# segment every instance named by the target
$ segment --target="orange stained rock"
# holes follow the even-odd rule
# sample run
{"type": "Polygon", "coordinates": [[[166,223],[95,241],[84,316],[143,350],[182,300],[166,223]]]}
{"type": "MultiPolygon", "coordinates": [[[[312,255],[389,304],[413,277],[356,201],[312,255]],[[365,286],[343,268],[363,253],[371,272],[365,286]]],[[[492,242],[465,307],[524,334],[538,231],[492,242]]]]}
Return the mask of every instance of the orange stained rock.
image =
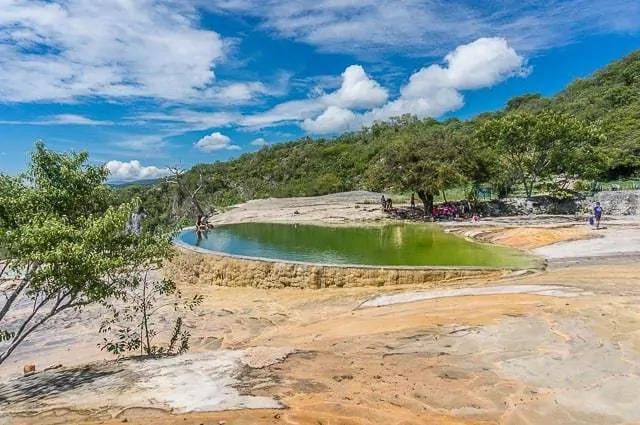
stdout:
{"type": "Polygon", "coordinates": [[[288,409],[280,410],[269,409],[197,413],[181,415],[175,415],[151,409],[140,409],[130,412],[125,412],[112,419],[91,419],[66,411],[56,411],[34,417],[16,418],[10,425],[65,425],[69,424],[88,425],[120,425],[124,423],[131,425],[194,425],[209,424],[216,425],[222,423],[229,425],[376,425],[384,424],[389,425],[488,425],[494,422],[476,421],[442,415],[436,412],[416,412],[391,405],[383,406],[371,404],[354,406],[327,401],[322,397],[309,397],[294,401],[288,409]]]}
{"type": "Polygon", "coordinates": [[[346,339],[366,335],[400,332],[416,329],[425,330],[435,330],[440,326],[453,324],[478,326],[490,323],[507,315],[523,314],[536,310],[536,306],[542,301],[553,303],[558,303],[556,299],[534,295],[518,294],[516,295],[494,295],[435,299],[383,307],[362,309],[339,314],[321,321],[297,325],[279,326],[265,332],[254,340],[252,344],[287,344],[298,347],[311,347],[316,344],[324,344],[328,341],[346,339]]]}
{"type": "Polygon", "coordinates": [[[514,228],[492,229],[488,230],[488,234],[483,235],[482,239],[498,244],[521,249],[533,249],[560,242],[573,240],[584,239],[593,237],[593,232],[584,226],[573,226],[569,227],[543,228],[521,227],[514,228]]]}

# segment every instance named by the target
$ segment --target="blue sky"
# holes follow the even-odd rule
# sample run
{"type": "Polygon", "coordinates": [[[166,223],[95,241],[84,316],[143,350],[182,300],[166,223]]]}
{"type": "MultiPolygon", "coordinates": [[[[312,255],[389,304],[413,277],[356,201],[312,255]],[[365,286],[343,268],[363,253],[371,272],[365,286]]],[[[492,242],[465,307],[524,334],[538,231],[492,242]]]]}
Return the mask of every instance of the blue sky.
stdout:
{"type": "Polygon", "coordinates": [[[157,0],[0,0],[0,172],[14,174],[23,169],[36,139],[57,150],[89,150],[93,161],[108,164],[114,180],[160,177],[168,166],[187,167],[195,163],[220,161],[276,143],[304,136],[328,137],[404,113],[426,116],[467,118],[481,112],[501,108],[511,96],[534,92],[551,96],[575,78],[582,77],[640,47],[640,2],[621,0],[499,0],[489,1],[455,0],[157,0]]]}

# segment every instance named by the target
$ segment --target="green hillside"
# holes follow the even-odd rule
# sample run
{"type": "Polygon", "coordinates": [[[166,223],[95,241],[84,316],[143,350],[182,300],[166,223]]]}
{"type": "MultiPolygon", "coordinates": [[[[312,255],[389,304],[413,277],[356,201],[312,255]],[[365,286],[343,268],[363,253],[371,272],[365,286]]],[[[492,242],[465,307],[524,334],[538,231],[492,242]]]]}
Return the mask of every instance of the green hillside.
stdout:
{"type": "Polygon", "coordinates": [[[590,77],[576,80],[554,97],[547,99],[535,94],[517,97],[508,102],[506,110],[538,110],[544,108],[550,108],[571,114],[581,119],[600,125],[614,156],[614,160],[603,177],[613,178],[629,176],[640,171],[640,51],[636,51],[622,59],[612,63],[590,77]]]}
{"type": "MultiPolygon", "coordinates": [[[[596,173],[591,176],[603,180],[631,176],[640,172],[640,50],[599,71],[589,78],[577,80],[551,99],[534,94],[512,98],[502,112],[486,113],[467,121],[452,119],[442,122],[432,119],[419,120],[410,116],[401,116],[331,140],[306,138],[262,148],[259,152],[245,154],[231,161],[197,165],[183,175],[180,185],[162,182],[152,186],[132,186],[116,190],[118,200],[138,195],[153,215],[165,222],[193,216],[195,210],[187,193],[202,185],[198,196],[206,210],[252,199],[268,197],[309,196],[356,189],[396,191],[419,190],[426,184],[426,192],[437,194],[440,189],[450,187],[488,185],[505,195],[519,183],[514,173],[506,173],[499,151],[478,140],[478,131],[486,122],[514,114],[537,114],[544,111],[557,112],[583,121],[598,128],[605,137],[604,142],[596,148],[602,159],[595,164],[585,164],[584,168],[596,173]]],[[[575,166],[558,165],[558,172],[576,176],[581,173],[579,163],[575,166]]],[[[591,153],[579,161],[588,161],[595,153],[591,153]]],[[[562,155],[576,151],[577,147],[565,151],[562,155]]]]}

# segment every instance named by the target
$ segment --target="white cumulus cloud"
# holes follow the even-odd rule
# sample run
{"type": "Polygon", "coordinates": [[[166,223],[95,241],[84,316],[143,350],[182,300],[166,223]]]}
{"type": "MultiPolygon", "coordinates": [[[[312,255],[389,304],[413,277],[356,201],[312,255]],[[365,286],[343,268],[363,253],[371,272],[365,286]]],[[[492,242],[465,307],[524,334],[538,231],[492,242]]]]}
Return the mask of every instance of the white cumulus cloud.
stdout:
{"type": "Polygon", "coordinates": [[[355,121],[356,115],[351,110],[334,106],[330,106],[319,116],[314,119],[308,119],[304,120],[301,126],[306,132],[321,134],[334,133],[344,131],[355,121]]]}
{"type": "Polygon", "coordinates": [[[159,168],[155,166],[143,166],[138,160],[134,160],[127,162],[113,160],[106,163],[105,167],[107,168],[110,174],[109,179],[115,181],[132,181],[146,179],[154,179],[167,176],[170,172],[167,168],[159,168]]]}
{"type": "Polygon", "coordinates": [[[434,65],[423,68],[411,76],[408,84],[402,88],[401,95],[406,98],[419,98],[443,88],[450,88],[458,90],[468,90],[489,87],[510,77],[524,73],[524,58],[508,45],[507,40],[503,38],[481,38],[468,44],[459,46],[445,57],[446,66],[434,65]]]}
{"type": "Polygon", "coordinates": [[[231,140],[228,136],[224,135],[219,132],[215,132],[211,134],[202,138],[197,142],[196,141],[195,147],[200,150],[206,152],[212,152],[220,150],[237,150],[241,149],[239,146],[231,144],[231,140]]]}
{"type": "MultiPolygon", "coordinates": [[[[308,99],[288,101],[277,105],[266,112],[245,117],[242,121],[241,125],[259,128],[265,127],[280,123],[303,120],[327,114],[328,108],[333,107],[327,116],[334,116],[339,113],[344,118],[346,109],[366,109],[382,105],[388,100],[388,92],[380,84],[368,76],[361,65],[350,65],[342,74],[342,81],[339,89],[327,94],[322,92],[319,96],[308,99]]],[[[313,127],[313,123],[308,124],[313,127]]]]}
{"type": "Polygon", "coordinates": [[[407,113],[421,117],[435,117],[460,108],[464,103],[463,91],[491,87],[513,76],[523,76],[527,74],[525,59],[514,50],[504,38],[482,38],[468,44],[459,46],[444,58],[446,65],[431,65],[422,69],[411,75],[407,84],[401,88],[400,97],[363,115],[361,122],[365,125],[377,120],[382,120],[407,113]]]}
{"type": "Polygon", "coordinates": [[[329,105],[352,109],[357,108],[370,108],[379,106],[385,103],[388,98],[388,94],[387,90],[379,85],[379,83],[369,77],[361,65],[351,65],[345,69],[342,75],[342,83],[339,89],[323,98],[322,100],[329,105]]]}
{"type": "Polygon", "coordinates": [[[459,46],[444,58],[444,65],[435,64],[421,69],[410,76],[408,82],[400,89],[400,96],[386,103],[387,96],[377,89],[377,83],[373,84],[362,77],[364,70],[360,67],[348,67],[343,76],[343,83],[340,89],[324,97],[324,101],[339,99],[344,101],[330,106],[317,116],[306,116],[300,126],[309,133],[334,133],[358,128],[378,121],[405,114],[411,114],[421,118],[439,116],[447,112],[456,110],[464,105],[463,91],[490,87],[514,76],[522,76],[527,74],[525,59],[520,55],[502,38],[482,38],[470,43],[459,46]],[[365,93],[378,95],[369,97],[373,108],[363,113],[355,113],[345,106],[364,105],[365,93]],[[360,99],[360,103],[345,100],[354,98],[360,99]]]}

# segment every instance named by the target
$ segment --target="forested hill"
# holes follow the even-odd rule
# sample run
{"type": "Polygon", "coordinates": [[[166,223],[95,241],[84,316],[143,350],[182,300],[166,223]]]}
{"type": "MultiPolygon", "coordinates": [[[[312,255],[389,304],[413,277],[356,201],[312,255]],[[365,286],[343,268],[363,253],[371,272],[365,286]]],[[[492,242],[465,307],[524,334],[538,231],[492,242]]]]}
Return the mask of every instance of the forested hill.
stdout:
{"type": "Polygon", "coordinates": [[[640,168],[640,50],[612,63],[589,78],[579,79],[570,84],[567,88],[552,98],[543,98],[538,95],[528,95],[515,98],[509,101],[506,110],[516,109],[535,110],[547,107],[574,115],[589,122],[596,122],[600,124],[611,147],[617,150],[615,159],[606,177],[613,178],[638,172],[640,168]]]}
{"type": "MultiPolygon", "coordinates": [[[[439,164],[408,169],[407,173],[428,173],[436,165],[440,168],[434,178],[451,176],[450,184],[467,181],[496,183],[496,173],[491,172],[491,160],[465,158],[459,162],[460,152],[444,151],[449,146],[471,147],[474,152],[474,135],[477,128],[487,120],[515,112],[559,111],[598,125],[607,139],[603,146],[608,158],[598,171],[602,179],[637,174],[640,170],[640,50],[609,65],[588,78],[577,80],[551,99],[534,94],[512,98],[502,111],[482,114],[468,121],[453,119],[442,122],[431,119],[419,120],[410,116],[397,117],[357,132],[345,134],[331,140],[306,138],[265,147],[257,152],[245,154],[231,161],[196,165],[181,178],[183,190],[173,183],[161,182],[153,186],[136,186],[118,189],[119,197],[139,196],[147,207],[162,220],[174,219],[194,212],[187,192],[201,185],[199,196],[207,209],[257,198],[319,195],[333,192],[359,189],[374,190],[403,190],[401,180],[385,178],[388,173],[381,164],[389,164],[395,156],[395,168],[403,169],[403,159],[396,156],[409,143],[418,139],[437,139],[439,144],[430,147],[425,152],[439,150],[439,158],[452,158],[449,170],[439,164]],[[475,164],[469,168],[469,160],[475,164]]],[[[429,153],[423,158],[406,151],[404,160],[414,162],[428,161],[429,153]]]]}

